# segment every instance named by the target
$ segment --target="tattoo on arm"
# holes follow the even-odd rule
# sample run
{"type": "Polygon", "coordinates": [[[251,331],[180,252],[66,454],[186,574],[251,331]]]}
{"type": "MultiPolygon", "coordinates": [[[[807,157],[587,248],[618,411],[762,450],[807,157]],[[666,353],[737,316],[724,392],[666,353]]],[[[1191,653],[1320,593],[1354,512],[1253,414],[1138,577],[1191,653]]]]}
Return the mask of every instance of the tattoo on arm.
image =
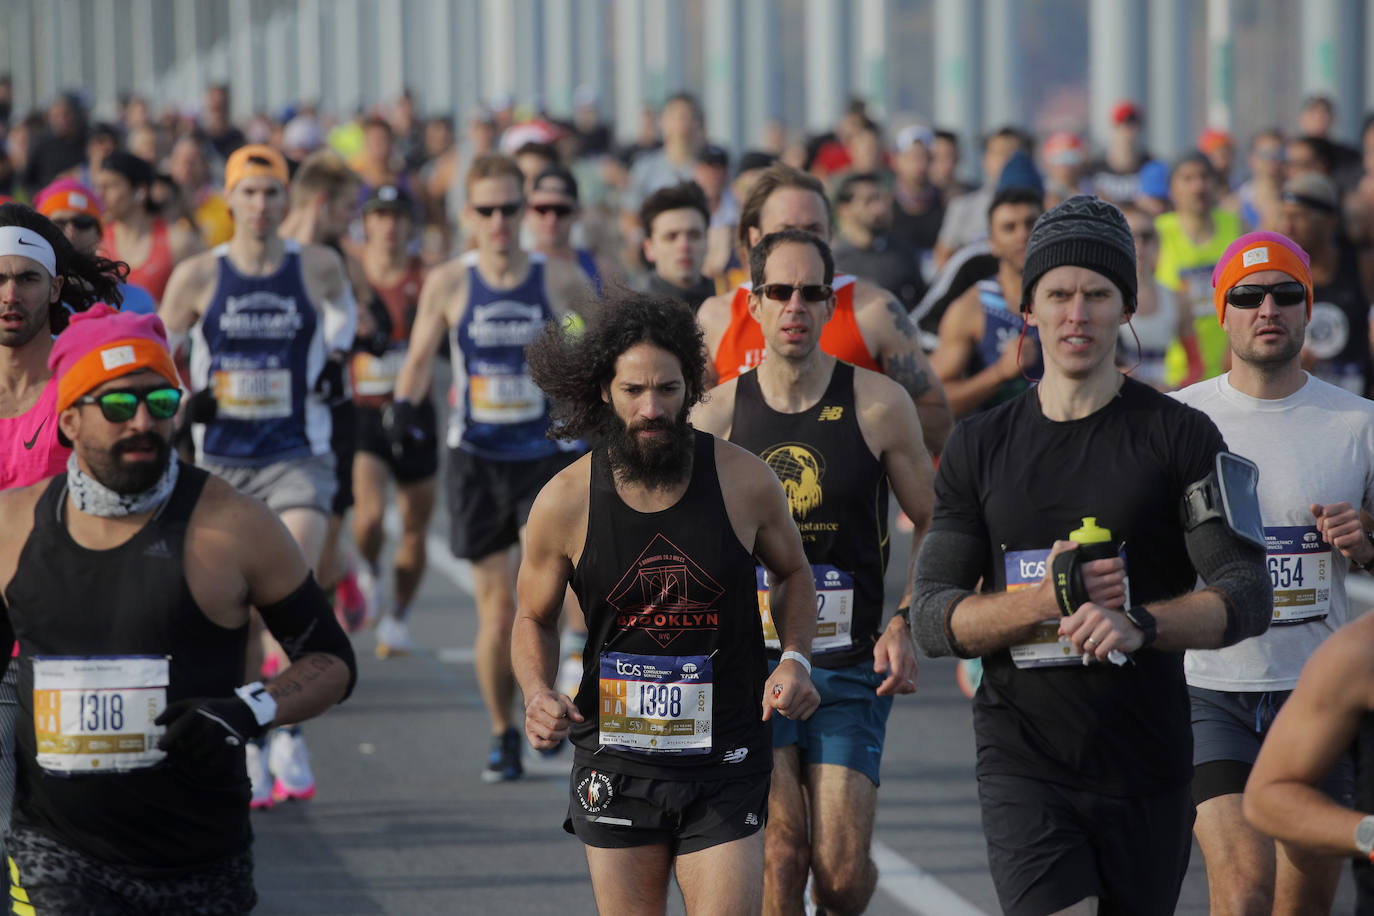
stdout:
{"type": "Polygon", "coordinates": [[[915,324],[911,320],[905,308],[894,298],[888,298],[886,302],[886,308],[893,318],[893,322],[897,329],[906,338],[915,338],[918,332],[915,324]]]}
{"type": "Polygon", "coordinates": [[[917,401],[933,388],[929,373],[926,370],[919,368],[914,355],[908,353],[891,356],[883,361],[883,372],[909,392],[913,401],[917,401]]]}
{"type": "Polygon", "coordinates": [[[307,656],[288,668],[289,677],[274,679],[268,686],[269,693],[278,700],[301,693],[307,685],[317,679],[340,661],[335,656],[317,653],[307,656]]]}

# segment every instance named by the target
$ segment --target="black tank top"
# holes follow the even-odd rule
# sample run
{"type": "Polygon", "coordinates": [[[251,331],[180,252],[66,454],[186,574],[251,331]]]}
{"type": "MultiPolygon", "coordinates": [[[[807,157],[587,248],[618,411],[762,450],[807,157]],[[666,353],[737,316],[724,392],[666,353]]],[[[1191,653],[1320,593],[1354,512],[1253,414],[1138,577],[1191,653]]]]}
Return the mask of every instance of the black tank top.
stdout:
{"type": "MultiPolygon", "coordinates": [[[[887,477],[882,465],[865,444],[856,416],[852,365],[837,361],[823,397],[808,410],[794,414],[779,413],[766,405],[755,371],[739,375],[730,440],[762,457],[780,478],[814,573],[819,605],[817,629],[813,645],[813,664],[831,669],[871,660],[883,614],[883,580],[889,554],[887,477]]],[[[759,578],[760,591],[767,587],[759,578]]]]}
{"type": "Polygon", "coordinates": [[[133,538],[116,548],[96,551],[83,548],[72,539],[64,522],[66,474],[55,476],[36,505],[33,531],[22,549],[17,572],[5,593],[19,646],[19,717],[16,727],[18,771],[14,818],[94,857],[138,871],[159,873],[197,867],[246,850],[250,846],[249,789],[242,748],[221,753],[211,769],[170,759],[143,769],[62,776],[46,772],[36,760],[34,657],[169,657],[166,703],[197,696],[228,696],[243,679],[248,626],[229,630],[212,623],[194,602],[184,575],[184,542],[188,521],[209,475],[185,464],[170,498],[133,538]]]}
{"type": "Polygon", "coordinates": [[[696,431],[691,482],[675,506],[646,514],[629,508],[617,494],[604,447],[592,451],[588,535],[571,582],[586,616],[589,636],[576,704],[586,721],[571,728],[576,762],[635,776],[670,779],[718,779],[767,772],[771,769],[771,724],[760,721],[762,693],[767,672],[761,627],[756,605],[754,558],[733,533],[716,472],[714,436],[696,431]]]}

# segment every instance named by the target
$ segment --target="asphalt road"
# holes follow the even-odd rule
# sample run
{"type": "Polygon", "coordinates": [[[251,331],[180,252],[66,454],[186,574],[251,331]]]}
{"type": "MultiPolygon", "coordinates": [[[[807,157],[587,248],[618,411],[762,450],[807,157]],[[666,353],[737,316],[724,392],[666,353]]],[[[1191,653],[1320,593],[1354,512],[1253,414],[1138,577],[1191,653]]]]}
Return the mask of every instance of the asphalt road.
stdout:
{"type": "MultiPolygon", "coordinates": [[[[276,914],[590,914],[596,911],[580,843],[562,831],[570,754],[551,760],[525,758],[530,773],[520,782],[492,786],[479,780],[488,747],[487,725],[470,659],[476,620],[471,597],[460,587],[461,566],[446,557],[433,564],[411,615],[419,651],[409,657],[378,661],[370,632],[356,636],[361,670],[357,690],[349,701],[306,728],[319,786],[317,798],[254,815],[260,914],[276,914]]],[[[918,694],[898,698],[890,720],[878,804],[875,855],[883,877],[868,912],[885,916],[915,913],[956,916],[999,912],[986,863],[973,772],[974,751],[969,703],[957,689],[950,660],[922,660],[918,694]]],[[[1177,912],[1200,915],[1208,910],[1202,857],[1196,849],[1177,912]]],[[[905,539],[895,533],[890,591],[906,566],[905,539]]],[[[1353,892],[1347,875],[1334,912],[1353,912],[1353,892]]],[[[669,911],[683,912],[679,898],[669,911]]]]}

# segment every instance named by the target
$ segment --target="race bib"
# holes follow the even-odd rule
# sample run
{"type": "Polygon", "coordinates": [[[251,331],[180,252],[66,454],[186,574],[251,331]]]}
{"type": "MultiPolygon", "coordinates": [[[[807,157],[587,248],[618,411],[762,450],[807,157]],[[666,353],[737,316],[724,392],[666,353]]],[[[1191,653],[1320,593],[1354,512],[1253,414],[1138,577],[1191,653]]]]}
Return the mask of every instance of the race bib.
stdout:
{"type": "Polygon", "coordinates": [[[403,346],[389,351],[379,358],[370,353],[355,353],[352,363],[353,390],[358,396],[375,397],[384,397],[392,394],[407,352],[403,346]]]}
{"type": "Polygon", "coordinates": [[[1274,597],[1273,625],[1299,624],[1324,619],[1330,611],[1330,581],[1332,569],[1331,547],[1323,541],[1315,526],[1266,527],[1267,561],[1274,597]]]}
{"type": "Polygon", "coordinates": [[[709,656],[655,656],[607,652],[600,657],[599,742],[603,746],[650,754],[708,754],[712,745],[712,666],[709,656]]]}
{"type": "Polygon", "coordinates": [[[163,761],[166,753],[155,746],[165,729],[152,723],[166,707],[166,691],[169,681],[169,658],[164,656],[130,656],[122,657],[34,657],[33,713],[38,763],[47,773],[64,776],[80,773],[128,771],[147,767],[163,761]]]}
{"type": "Polygon", "coordinates": [[[477,423],[508,424],[527,422],[540,419],[543,415],[545,407],[544,395],[527,375],[486,375],[474,374],[469,377],[469,408],[472,421],[477,423]]]}
{"type": "MultiPolygon", "coordinates": [[[[1081,656],[1075,653],[1068,638],[1059,635],[1058,630],[1061,618],[1056,617],[1040,623],[1030,641],[1010,647],[1010,655],[1016,666],[1023,669],[1081,664],[1081,656]]],[[[1005,589],[1009,592],[1034,586],[1044,579],[1050,549],[1034,549],[1004,552],[1005,589]]],[[[1129,576],[1124,583],[1126,599],[1123,606],[1130,607],[1130,595],[1129,576]]],[[[1119,554],[1125,564],[1124,545],[1119,554]]]]}
{"type": "Polygon", "coordinates": [[[286,418],[292,416],[292,378],[288,369],[235,369],[216,371],[212,379],[219,416],[231,419],[244,420],[275,419],[286,418]]]}
{"type": "MultiPolygon", "coordinates": [[[[816,628],[813,637],[812,650],[814,654],[849,648],[852,644],[853,592],[853,576],[827,564],[813,564],[812,569],[817,599],[816,628]]],[[[765,568],[759,565],[756,569],[758,600],[766,647],[781,650],[781,645],[771,613],[770,595],[765,568]]]]}

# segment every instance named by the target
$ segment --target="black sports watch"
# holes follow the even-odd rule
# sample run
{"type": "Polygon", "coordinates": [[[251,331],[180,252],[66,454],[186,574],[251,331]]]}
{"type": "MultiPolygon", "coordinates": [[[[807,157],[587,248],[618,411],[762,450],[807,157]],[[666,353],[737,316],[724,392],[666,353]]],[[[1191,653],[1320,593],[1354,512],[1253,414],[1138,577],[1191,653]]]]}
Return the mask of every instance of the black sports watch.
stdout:
{"type": "Polygon", "coordinates": [[[903,619],[909,630],[911,627],[911,616],[910,618],[911,609],[909,605],[896,609],[893,616],[903,619]]]}
{"type": "Polygon", "coordinates": [[[1142,631],[1143,637],[1141,649],[1147,648],[1155,642],[1157,635],[1157,620],[1144,606],[1133,606],[1124,610],[1124,616],[1134,625],[1142,631]]]}

